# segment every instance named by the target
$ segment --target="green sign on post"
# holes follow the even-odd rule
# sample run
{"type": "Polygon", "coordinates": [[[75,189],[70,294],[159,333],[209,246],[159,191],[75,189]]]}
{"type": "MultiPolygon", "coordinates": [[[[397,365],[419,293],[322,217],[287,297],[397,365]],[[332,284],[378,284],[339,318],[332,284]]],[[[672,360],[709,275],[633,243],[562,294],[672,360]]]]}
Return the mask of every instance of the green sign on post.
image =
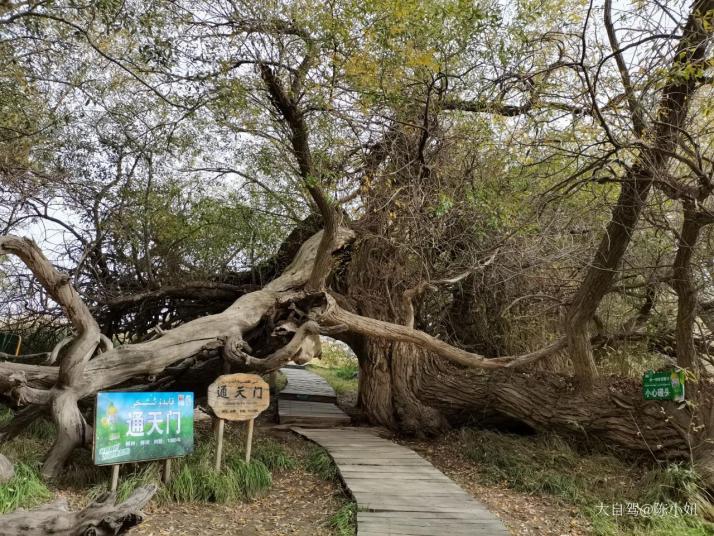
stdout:
{"type": "Polygon", "coordinates": [[[647,371],[643,377],[643,395],[645,400],[664,400],[683,401],[685,396],[685,372],[682,370],[671,370],[661,372],[647,371]]]}
{"type": "Polygon", "coordinates": [[[194,447],[193,410],[193,392],[99,392],[97,396],[95,418],[94,461],[96,465],[113,465],[129,462],[143,461],[183,456],[192,452],[194,447]]]}

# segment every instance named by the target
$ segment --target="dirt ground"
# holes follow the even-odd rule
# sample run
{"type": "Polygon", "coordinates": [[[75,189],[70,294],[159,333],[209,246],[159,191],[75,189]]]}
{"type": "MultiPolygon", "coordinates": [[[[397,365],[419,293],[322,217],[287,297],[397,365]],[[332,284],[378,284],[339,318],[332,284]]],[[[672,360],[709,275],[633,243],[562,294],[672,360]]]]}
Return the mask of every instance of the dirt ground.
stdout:
{"type": "MultiPolygon", "coordinates": [[[[218,536],[222,535],[261,536],[276,535],[311,536],[328,536],[336,534],[329,525],[329,519],[345,503],[346,497],[339,483],[322,480],[301,467],[273,474],[273,485],[266,495],[249,502],[238,502],[226,504],[177,504],[157,505],[152,503],[145,511],[145,520],[130,533],[137,536],[184,535],[198,536],[205,535],[218,536]]],[[[256,427],[255,436],[269,436],[280,441],[287,449],[297,454],[307,446],[308,442],[290,432],[276,429],[267,423],[256,427]]]]}
{"type": "Polygon", "coordinates": [[[300,470],[294,470],[275,477],[273,486],[267,495],[251,502],[228,504],[176,504],[160,506],[151,506],[147,509],[145,521],[130,533],[148,536],[171,535],[225,535],[266,536],[271,535],[326,536],[334,534],[328,523],[329,517],[337,511],[342,503],[340,487],[317,479],[312,475],[300,470]]]}
{"type": "Polygon", "coordinates": [[[468,460],[459,449],[459,444],[452,436],[448,435],[439,439],[426,441],[410,440],[402,440],[398,442],[411,448],[424,457],[502,519],[514,536],[584,536],[591,533],[589,523],[582,517],[577,508],[567,508],[554,499],[517,492],[506,487],[482,484],[472,461],[468,460]]]}

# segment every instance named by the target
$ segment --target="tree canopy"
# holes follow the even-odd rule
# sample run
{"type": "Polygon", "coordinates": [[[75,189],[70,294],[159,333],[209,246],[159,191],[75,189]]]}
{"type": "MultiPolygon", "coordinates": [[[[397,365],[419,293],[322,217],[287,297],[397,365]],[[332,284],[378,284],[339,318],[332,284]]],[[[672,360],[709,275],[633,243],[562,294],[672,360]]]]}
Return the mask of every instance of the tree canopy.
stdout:
{"type": "MultiPolygon", "coordinates": [[[[302,344],[328,332],[349,342],[360,359],[360,403],[370,421],[409,431],[443,430],[453,415],[432,393],[434,379],[469,391],[451,410],[474,410],[484,404],[479,382],[491,378],[505,389],[522,381],[509,370],[525,368],[545,390],[557,390],[540,369],[567,379],[568,404],[597,411],[637,411],[670,456],[682,456],[690,444],[712,478],[710,356],[714,303],[712,276],[712,61],[713,1],[631,2],[565,0],[287,1],[32,1],[5,2],[0,9],[0,244],[1,326],[27,335],[31,350],[54,351],[57,362],[27,370],[7,362],[0,390],[22,404],[45,406],[70,387],[69,422],[84,419],[76,404],[99,389],[129,383],[186,382],[176,373],[199,365],[204,385],[224,359],[236,368],[266,371],[280,367],[302,344]],[[612,401],[599,373],[633,377],[646,368],[677,365],[689,371],[697,404],[671,409],[676,431],[654,421],[640,401],[612,401]],[[11,235],[31,235],[40,248],[11,235]]],[[[504,393],[499,412],[537,427],[569,427],[569,418],[535,416],[504,393]]],[[[635,434],[596,425],[594,430],[632,449],[645,448],[635,434]]],[[[84,439],[72,437],[46,467],[51,474],[84,439]]]]}

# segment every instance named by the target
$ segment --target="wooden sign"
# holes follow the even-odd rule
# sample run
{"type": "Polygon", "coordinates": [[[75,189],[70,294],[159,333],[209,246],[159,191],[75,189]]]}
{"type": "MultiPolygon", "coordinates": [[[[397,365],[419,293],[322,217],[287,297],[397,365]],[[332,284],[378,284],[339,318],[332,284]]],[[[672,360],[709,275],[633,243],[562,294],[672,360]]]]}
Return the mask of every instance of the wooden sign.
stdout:
{"type": "Polygon", "coordinates": [[[218,418],[216,460],[215,469],[220,472],[223,444],[224,420],[243,421],[248,421],[245,462],[250,462],[254,420],[261,412],[268,408],[270,395],[269,386],[259,375],[237,373],[218,377],[208,388],[208,403],[218,418]]]}
{"type": "Polygon", "coordinates": [[[216,381],[208,387],[208,403],[218,418],[233,421],[247,421],[255,418],[263,411],[268,408],[270,399],[269,386],[260,376],[256,375],[240,373],[236,374],[219,376],[216,381]]]}

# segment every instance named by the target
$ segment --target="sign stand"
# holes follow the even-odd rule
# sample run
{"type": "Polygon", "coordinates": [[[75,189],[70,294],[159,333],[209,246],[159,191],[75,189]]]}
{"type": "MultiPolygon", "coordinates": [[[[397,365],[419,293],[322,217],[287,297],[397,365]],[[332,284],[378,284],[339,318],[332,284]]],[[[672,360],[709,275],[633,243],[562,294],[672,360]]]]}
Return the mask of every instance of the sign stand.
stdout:
{"type": "Polygon", "coordinates": [[[112,474],[110,491],[112,492],[116,492],[118,485],[119,476],[120,464],[114,464],[116,465],[112,465],[112,474]]]}
{"type": "Polygon", "coordinates": [[[164,465],[162,477],[162,481],[165,485],[169,483],[171,478],[171,458],[166,458],[164,461],[164,465]]]}
{"type": "Polygon", "coordinates": [[[215,470],[218,472],[221,468],[221,462],[223,446],[223,442],[224,428],[225,420],[219,417],[216,433],[217,437],[216,456],[215,470]]]}
{"type": "Polygon", "coordinates": [[[254,419],[269,406],[270,394],[270,386],[258,375],[237,373],[218,377],[208,388],[208,404],[212,409],[217,421],[216,461],[215,468],[217,472],[221,470],[221,461],[223,446],[223,436],[225,420],[236,421],[248,421],[245,458],[246,463],[250,463],[254,428],[254,419]]]}
{"type": "Polygon", "coordinates": [[[250,419],[248,422],[247,438],[246,443],[246,453],[245,458],[246,464],[250,462],[252,446],[252,440],[254,424],[254,419],[250,419]]]}

